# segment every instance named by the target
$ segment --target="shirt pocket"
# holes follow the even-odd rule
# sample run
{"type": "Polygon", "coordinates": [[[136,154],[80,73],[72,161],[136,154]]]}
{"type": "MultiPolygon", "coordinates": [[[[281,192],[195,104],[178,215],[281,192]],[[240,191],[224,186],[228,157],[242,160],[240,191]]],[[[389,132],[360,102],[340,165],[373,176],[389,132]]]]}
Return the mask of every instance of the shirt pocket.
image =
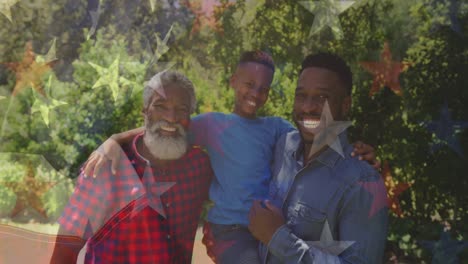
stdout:
{"type": "Polygon", "coordinates": [[[288,225],[296,236],[306,241],[320,241],[320,238],[324,224],[326,220],[326,214],[317,209],[316,209],[298,201],[298,203],[288,209],[288,225]]]}

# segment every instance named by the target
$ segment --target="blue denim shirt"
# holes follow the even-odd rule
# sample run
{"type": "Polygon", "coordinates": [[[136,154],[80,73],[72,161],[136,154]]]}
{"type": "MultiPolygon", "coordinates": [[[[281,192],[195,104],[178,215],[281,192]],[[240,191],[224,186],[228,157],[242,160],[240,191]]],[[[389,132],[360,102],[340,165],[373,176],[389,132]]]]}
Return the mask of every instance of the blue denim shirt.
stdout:
{"type": "Polygon", "coordinates": [[[287,222],[275,232],[268,245],[260,244],[260,256],[264,263],[382,263],[387,229],[388,214],[386,190],[381,177],[368,163],[351,157],[353,147],[347,142],[345,133],[340,134],[339,139],[343,148],[344,157],[329,147],[317,157],[304,167],[303,162],[300,135],[296,130],[283,136],[278,142],[275,148],[275,158],[272,167],[273,178],[270,187],[269,193],[272,203],[281,208],[287,222]],[[328,240],[334,239],[335,243],[325,241],[321,236],[326,222],[329,225],[332,237],[328,236],[328,240]],[[341,250],[333,251],[334,247],[334,245],[342,246],[341,250]]]}

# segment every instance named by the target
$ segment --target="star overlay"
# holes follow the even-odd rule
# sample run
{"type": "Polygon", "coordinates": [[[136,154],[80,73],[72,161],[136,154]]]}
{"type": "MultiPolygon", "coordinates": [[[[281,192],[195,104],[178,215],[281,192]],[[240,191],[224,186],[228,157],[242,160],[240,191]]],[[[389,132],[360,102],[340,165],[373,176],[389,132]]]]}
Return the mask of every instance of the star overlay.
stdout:
{"type": "Polygon", "coordinates": [[[318,33],[324,29],[327,25],[331,29],[334,35],[338,39],[343,39],[343,34],[339,19],[339,14],[343,12],[354,4],[355,1],[347,1],[327,0],[315,1],[309,0],[307,1],[300,1],[299,3],[310,12],[315,15],[314,21],[309,34],[309,37],[318,33]]]}
{"type": "Polygon", "coordinates": [[[150,207],[157,212],[165,218],[166,216],[160,197],[167,191],[177,183],[173,182],[156,182],[154,177],[150,166],[146,166],[144,174],[142,180],[143,185],[145,189],[145,195],[137,200],[136,200],[134,208],[132,212],[131,217],[133,217],[137,214],[148,205],[150,207]]]}
{"type": "MultiPolygon", "coordinates": [[[[170,48],[167,44],[170,38],[173,28],[172,24],[170,28],[162,40],[158,35],[156,38],[157,45],[155,49],[151,48],[151,46],[148,40],[146,42],[147,44],[145,48],[144,61],[147,73],[149,70],[153,74],[156,72],[161,72],[169,70],[177,63],[173,62],[161,62],[160,60],[162,56],[168,52],[170,48]]],[[[155,86],[156,84],[160,84],[161,80],[158,78],[153,78],[145,84],[152,87],[156,87],[155,92],[159,93],[165,99],[165,94],[164,90],[162,86],[155,86]]],[[[141,84],[133,83],[132,96],[135,96],[141,93],[144,88],[141,84]]]]}
{"type": "Polygon", "coordinates": [[[43,200],[44,195],[50,191],[58,182],[47,178],[38,176],[36,168],[41,167],[49,171],[54,170],[54,168],[45,160],[43,156],[30,154],[20,154],[2,153],[0,156],[0,164],[10,164],[14,161],[15,165],[24,165],[17,168],[23,168],[23,177],[16,180],[11,180],[6,177],[0,180],[0,185],[4,186],[15,194],[16,198],[15,205],[9,215],[13,220],[23,211],[30,208],[40,215],[43,220],[49,220],[43,200]]]}
{"type": "Polygon", "coordinates": [[[11,7],[15,5],[15,4],[19,2],[19,0],[4,0],[0,1],[0,13],[1,13],[12,23],[11,7]]]}
{"type": "Polygon", "coordinates": [[[156,0],[149,0],[151,11],[154,12],[156,8],[156,0]]]}
{"type": "Polygon", "coordinates": [[[458,255],[465,250],[468,246],[468,241],[460,241],[452,239],[449,231],[443,231],[440,236],[440,239],[437,241],[421,241],[419,242],[422,247],[427,249],[431,251],[433,256],[431,264],[444,264],[448,263],[452,264],[456,264],[460,263],[459,260],[458,255]]]}
{"type": "Polygon", "coordinates": [[[98,65],[91,62],[88,63],[99,73],[99,78],[93,86],[93,89],[104,86],[108,86],[111,90],[114,101],[117,101],[118,96],[120,91],[121,85],[127,85],[131,82],[123,77],[119,76],[119,67],[120,57],[118,54],[117,57],[111,65],[107,68],[98,65]]]}
{"type": "Polygon", "coordinates": [[[316,128],[311,130],[314,134],[314,138],[313,143],[311,149],[309,153],[309,157],[310,157],[322,149],[323,147],[328,146],[344,157],[343,150],[338,136],[350,126],[352,125],[352,121],[334,121],[328,102],[327,100],[324,105],[320,120],[320,125],[316,128]]]}
{"type": "Polygon", "coordinates": [[[383,208],[388,207],[388,201],[387,190],[384,183],[380,177],[377,181],[369,182],[371,181],[362,182],[358,182],[359,185],[363,188],[370,194],[371,194],[373,198],[371,206],[369,212],[368,217],[371,218],[383,208]]]}
{"type": "Polygon", "coordinates": [[[205,27],[211,28],[213,31],[221,32],[219,21],[216,17],[216,15],[221,13],[228,7],[233,4],[229,2],[222,3],[218,0],[186,0],[185,4],[192,12],[195,16],[192,28],[191,35],[199,31],[205,27]]]}
{"type": "Polygon", "coordinates": [[[325,252],[332,255],[337,256],[340,254],[353,244],[356,242],[352,241],[335,241],[333,238],[328,221],[326,220],[323,226],[322,233],[321,231],[320,241],[306,241],[306,243],[310,246],[316,247],[325,252]]]}
{"type": "Polygon", "coordinates": [[[87,36],[87,40],[88,40],[94,35],[96,31],[98,26],[99,18],[102,12],[101,9],[101,1],[99,0],[98,6],[96,10],[89,11],[89,14],[91,18],[91,22],[92,24],[87,36]]]}
{"type": "Polygon", "coordinates": [[[167,43],[171,35],[171,33],[173,29],[173,25],[171,25],[170,29],[169,29],[164,38],[164,39],[160,40],[162,39],[158,36],[156,36],[156,38],[157,46],[153,56],[153,59],[149,62],[152,63],[157,63],[162,56],[169,51],[170,47],[168,47],[167,43]]]}
{"type": "Polygon", "coordinates": [[[46,92],[47,96],[45,97],[39,94],[35,95],[35,100],[31,108],[31,114],[38,112],[40,113],[44,122],[48,127],[49,125],[49,115],[51,110],[57,107],[67,104],[66,102],[56,100],[52,98],[51,98],[50,94],[51,80],[51,76],[49,76],[48,84],[46,88],[46,92]]]}
{"type": "MultiPolygon", "coordinates": [[[[95,172],[96,177],[86,177],[82,172],[77,180],[76,185],[80,188],[76,188],[69,202],[70,204],[82,202],[82,197],[86,197],[86,210],[76,210],[72,207],[66,206],[61,217],[70,219],[65,225],[69,223],[68,230],[76,230],[80,236],[86,239],[93,236],[93,232],[98,230],[102,227],[113,217],[130,204],[140,199],[146,195],[146,191],[144,186],[133,166],[132,163],[120,146],[119,146],[112,151],[119,152],[117,166],[115,175],[112,174],[110,161],[106,161],[100,169],[95,172]],[[80,219],[77,223],[71,219],[80,219]]],[[[131,210],[127,214],[129,215],[133,214],[131,210]]]]}
{"type": "Polygon", "coordinates": [[[237,22],[236,24],[243,28],[250,24],[255,18],[259,8],[265,4],[265,0],[246,0],[244,10],[238,10],[234,15],[234,17],[237,22]]]}
{"type": "Polygon", "coordinates": [[[399,217],[403,217],[404,214],[401,208],[399,201],[399,197],[401,193],[408,189],[412,185],[409,183],[396,183],[393,178],[390,168],[387,161],[384,162],[382,174],[387,191],[388,203],[387,201],[388,206],[392,211],[396,215],[399,217]]]}
{"type": "Polygon", "coordinates": [[[56,53],[56,38],[54,38],[52,42],[51,46],[46,55],[37,55],[36,57],[36,61],[39,63],[46,63],[50,62],[55,61],[57,60],[56,53]]]}
{"type": "Polygon", "coordinates": [[[45,97],[46,95],[42,87],[42,77],[48,73],[51,69],[56,60],[55,55],[55,38],[53,44],[46,55],[37,57],[33,50],[32,42],[26,42],[25,51],[22,61],[16,62],[2,63],[9,69],[15,72],[16,78],[16,82],[12,92],[6,112],[4,116],[0,133],[0,139],[3,138],[6,127],[8,126],[7,121],[8,115],[13,102],[13,98],[23,90],[30,87],[35,91],[45,97]]]}
{"type": "Polygon", "coordinates": [[[399,80],[399,75],[403,72],[407,70],[410,64],[406,62],[397,62],[392,60],[392,56],[388,42],[385,42],[383,50],[381,54],[381,61],[377,62],[360,62],[360,64],[363,68],[369,72],[374,75],[373,84],[371,89],[369,95],[372,96],[380,90],[386,86],[390,89],[397,95],[402,96],[402,91],[399,80]]]}
{"type": "MultiPolygon", "coordinates": [[[[23,58],[20,62],[16,62],[2,63],[9,69],[15,72],[16,76],[16,83],[13,89],[12,95],[14,96],[26,88],[31,87],[38,92],[44,96],[46,96],[43,90],[41,85],[42,81],[41,79],[46,73],[50,71],[53,65],[54,61],[50,61],[38,62],[36,59],[36,55],[33,50],[32,43],[27,41],[23,58]]],[[[51,52],[49,49],[49,53],[51,52]]]]}
{"type": "Polygon", "coordinates": [[[461,157],[463,157],[463,151],[461,147],[458,139],[455,133],[462,129],[468,128],[468,121],[456,121],[452,120],[451,114],[449,110],[447,102],[445,102],[440,111],[440,117],[438,121],[431,121],[422,123],[427,129],[429,131],[435,134],[435,136],[441,141],[437,142],[437,141],[432,144],[432,151],[434,152],[441,148],[443,145],[447,145],[461,157]]]}

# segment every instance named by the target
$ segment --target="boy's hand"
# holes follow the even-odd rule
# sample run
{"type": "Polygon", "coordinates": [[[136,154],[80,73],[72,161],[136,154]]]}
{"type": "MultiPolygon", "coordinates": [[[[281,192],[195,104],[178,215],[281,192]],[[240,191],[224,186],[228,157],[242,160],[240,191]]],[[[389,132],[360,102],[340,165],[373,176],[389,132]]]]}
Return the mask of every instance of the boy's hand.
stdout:
{"type": "Polygon", "coordinates": [[[116,141],[111,138],[109,138],[95,151],[92,153],[86,162],[83,170],[86,178],[89,175],[93,175],[94,179],[96,176],[96,172],[103,166],[105,161],[111,160],[111,170],[113,175],[116,175],[116,171],[118,166],[118,162],[120,159],[120,145],[116,141]]]}
{"type": "Polygon", "coordinates": [[[255,200],[250,210],[249,215],[249,225],[248,227],[253,236],[263,243],[267,245],[278,228],[285,224],[285,220],[280,208],[276,207],[267,200],[262,205],[262,201],[255,200]]]}
{"type": "Polygon", "coordinates": [[[354,149],[352,153],[351,154],[352,157],[359,156],[359,159],[362,160],[366,161],[376,169],[379,170],[381,167],[381,162],[377,160],[375,150],[371,145],[366,144],[361,141],[358,141],[353,144],[354,145],[354,149]]]}

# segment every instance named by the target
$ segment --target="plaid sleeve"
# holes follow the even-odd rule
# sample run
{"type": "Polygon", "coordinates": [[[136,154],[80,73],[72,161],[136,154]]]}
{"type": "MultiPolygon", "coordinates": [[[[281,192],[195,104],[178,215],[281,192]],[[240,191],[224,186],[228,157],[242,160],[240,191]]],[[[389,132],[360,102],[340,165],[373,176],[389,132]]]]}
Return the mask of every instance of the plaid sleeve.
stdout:
{"type": "Polygon", "coordinates": [[[138,175],[124,152],[121,150],[119,165],[116,175],[112,175],[110,160],[97,173],[96,178],[90,177],[85,178],[82,173],[78,178],[77,183],[73,194],[58,221],[61,226],[67,233],[67,235],[74,235],[82,238],[86,240],[93,236],[108,220],[132,201],[145,194],[145,191],[138,175]]]}
{"type": "MultiPolygon", "coordinates": [[[[109,186],[98,186],[94,183],[96,179],[89,177],[85,178],[82,172],[78,178],[74,192],[58,221],[62,228],[66,230],[69,233],[82,238],[86,240],[92,236],[94,233],[92,226],[96,227],[102,225],[102,211],[103,204],[99,201],[105,201],[105,193],[109,193],[109,186]]],[[[109,173],[105,170],[101,170],[97,177],[106,177],[105,173],[109,173]]]]}

